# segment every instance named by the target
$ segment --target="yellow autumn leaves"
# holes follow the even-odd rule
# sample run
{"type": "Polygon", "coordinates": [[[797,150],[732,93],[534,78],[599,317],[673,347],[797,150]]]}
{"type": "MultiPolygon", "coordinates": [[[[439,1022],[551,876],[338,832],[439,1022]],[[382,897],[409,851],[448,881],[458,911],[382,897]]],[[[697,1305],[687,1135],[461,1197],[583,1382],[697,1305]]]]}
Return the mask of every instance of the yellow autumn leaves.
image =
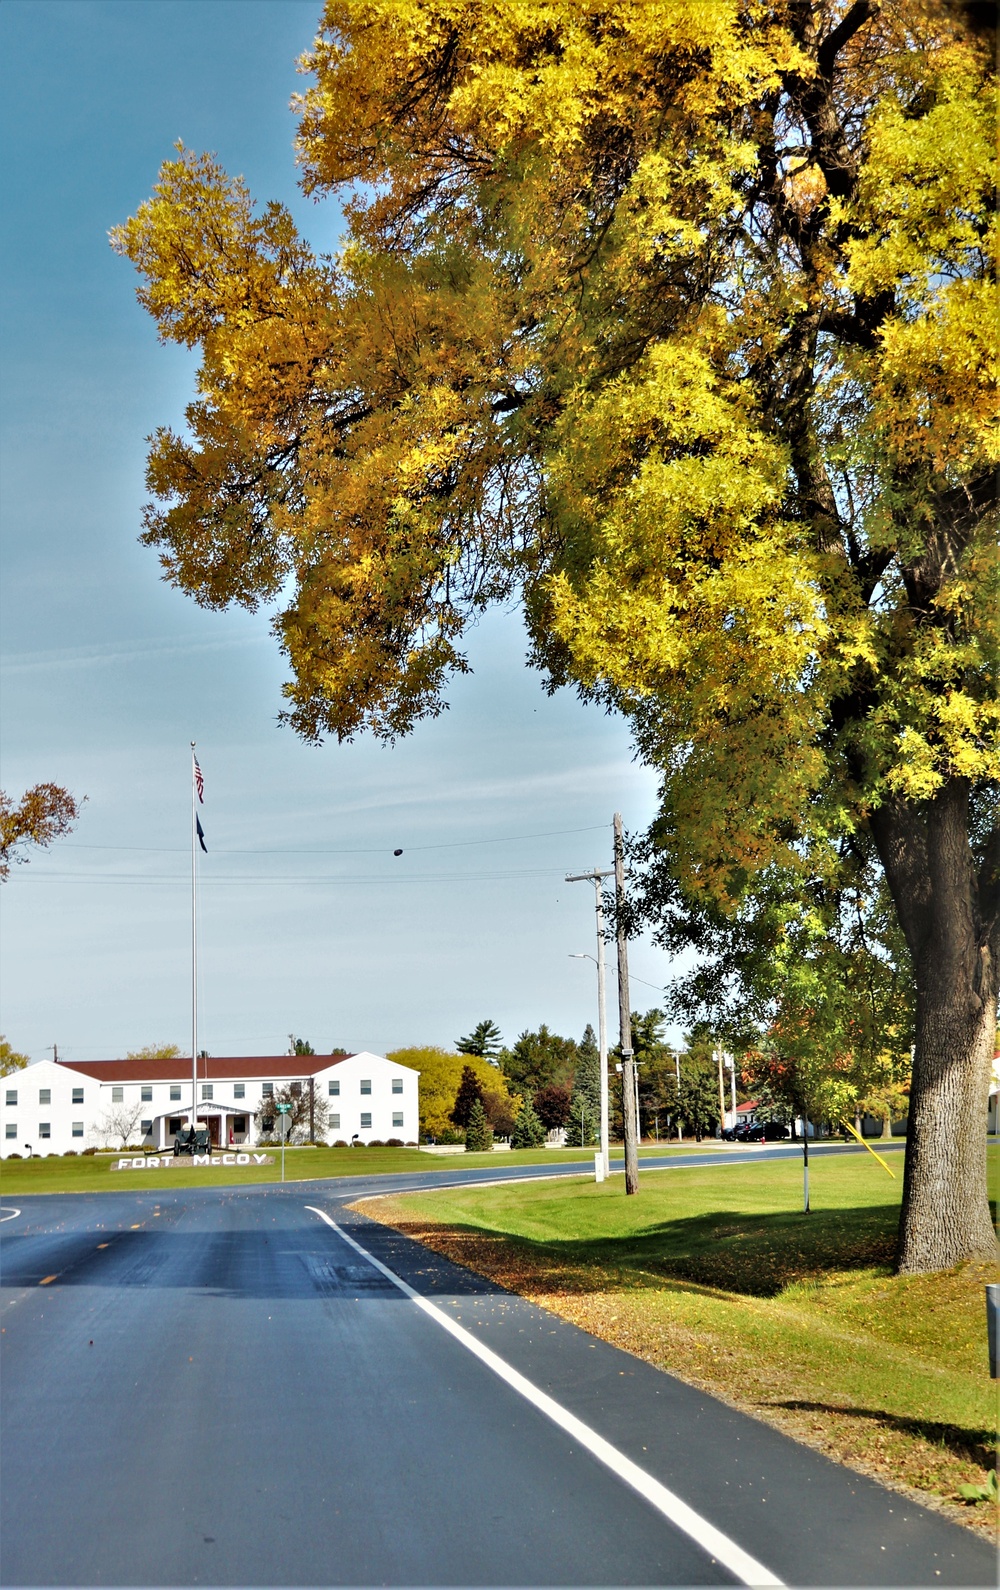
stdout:
{"type": "Polygon", "coordinates": [[[247,191],[209,160],[182,153],[115,241],[143,274],[142,297],[164,336],[202,347],[204,362],[186,436],[158,435],[150,457],[147,541],[160,547],[168,576],[208,604],[272,599],[291,580],[295,590],[276,623],[292,666],[288,717],[303,734],[399,733],[439,706],[471,615],[522,588],[538,662],[632,714],[641,748],[664,772],[666,799],[685,824],[689,887],[725,894],[730,873],[790,860],[891,794],[926,800],[949,780],[997,778],[998,575],[995,519],[984,482],[997,459],[994,90],[983,54],[944,7],[903,0],[838,35],[843,8],[803,8],[743,0],[328,0],[299,108],[304,187],[344,203],[350,229],[337,260],[315,258],[280,206],[255,213],[247,191]]]}

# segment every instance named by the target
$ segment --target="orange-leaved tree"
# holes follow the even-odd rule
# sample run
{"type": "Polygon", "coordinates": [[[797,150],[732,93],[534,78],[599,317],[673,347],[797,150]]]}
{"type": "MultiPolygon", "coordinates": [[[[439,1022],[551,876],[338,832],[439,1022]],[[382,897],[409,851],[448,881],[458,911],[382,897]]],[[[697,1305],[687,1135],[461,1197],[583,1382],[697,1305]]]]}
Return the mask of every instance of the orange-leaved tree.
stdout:
{"type": "Polygon", "coordinates": [[[26,861],[25,849],[33,845],[45,847],[71,830],[80,815],[81,803],[62,787],[46,781],[33,786],[17,802],[0,790],[0,882],[8,877],[11,865],[26,861]]]}

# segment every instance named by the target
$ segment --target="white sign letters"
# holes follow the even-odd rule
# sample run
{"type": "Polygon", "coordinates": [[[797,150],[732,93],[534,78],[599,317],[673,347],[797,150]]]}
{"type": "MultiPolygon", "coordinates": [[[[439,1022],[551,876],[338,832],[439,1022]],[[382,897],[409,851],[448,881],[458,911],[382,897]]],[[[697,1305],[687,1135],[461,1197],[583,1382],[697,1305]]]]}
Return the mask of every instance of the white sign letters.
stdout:
{"type": "Polygon", "coordinates": [[[161,1157],[130,1156],[113,1160],[110,1165],[111,1171],[141,1170],[175,1168],[188,1166],[201,1167],[221,1167],[270,1165],[274,1163],[274,1156],[262,1153],[232,1152],[212,1155],[172,1155],[161,1157]]]}

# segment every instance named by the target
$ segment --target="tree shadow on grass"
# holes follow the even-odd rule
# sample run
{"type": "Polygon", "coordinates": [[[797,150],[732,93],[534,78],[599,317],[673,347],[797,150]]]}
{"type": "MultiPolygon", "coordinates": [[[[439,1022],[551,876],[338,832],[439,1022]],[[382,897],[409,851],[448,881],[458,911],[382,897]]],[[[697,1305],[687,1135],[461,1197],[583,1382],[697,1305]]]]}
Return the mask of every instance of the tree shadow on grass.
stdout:
{"type": "Polygon", "coordinates": [[[996,1461],[996,1434],[986,1428],[968,1429],[951,1424],[892,1414],[884,1410],[803,1400],[768,1401],[761,1406],[798,1411],[838,1415],[871,1421],[885,1428],[924,1439],[946,1449],[959,1458],[976,1464],[985,1469],[994,1468],[996,1461]]]}
{"type": "MultiPolygon", "coordinates": [[[[488,1271],[518,1249],[530,1257],[533,1274],[543,1285],[550,1274],[553,1287],[562,1291],[625,1290],[648,1284],[651,1278],[760,1297],[774,1297],[792,1283],[833,1271],[891,1267],[895,1248],[898,1204],[838,1210],[809,1214],[786,1213],[746,1215],[737,1211],[719,1211],[663,1222],[630,1237],[539,1239],[460,1222],[445,1222],[452,1255],[461,1262],[464,1248],[470,1268],[487,1259],[488,1271]]],[[[398,1227],[408,1235],[433,1240],[433,1228],[418,1220],[398,1227]]]]}

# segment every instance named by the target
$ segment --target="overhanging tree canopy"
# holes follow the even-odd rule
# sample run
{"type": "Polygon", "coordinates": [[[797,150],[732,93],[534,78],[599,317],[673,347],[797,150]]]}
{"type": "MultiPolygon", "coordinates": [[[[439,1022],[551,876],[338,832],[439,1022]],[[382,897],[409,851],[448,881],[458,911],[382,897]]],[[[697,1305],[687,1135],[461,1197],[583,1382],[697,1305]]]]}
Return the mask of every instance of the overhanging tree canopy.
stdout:
{"type": "Polygon", "coordinates": [[[937,0],[715,0],[330,0],[308,66],[300,139],[306,191],[348,200],[349,239],[337,260],[315,258],[279,205],[256,214],[244,185],[186,151],[164,167],[153,198],[114,237],[145,278],[140,294],[166,338],[202,347],[203,364],[185,438],[162,430],[152,441],[145,541],[160,548],[167,577],[210,607],[293,596],[275,622],[291,666],[287,718],[308,739],[369,729],[391,738],[440,708],[447,675],[462,668],[461,631],[484,604],[522,589],[538,665],[628,714],[645,758],[662,770],[662,817],[653,834],[687,911],[731,913],[772,874],[837,890],[846,847],[880,865],[909,951],[916,990],[916,1050],[899,1263],[915,1270],[994,1250],[985,1191],[985,1105],[1000,960],[997,681],[1000,599],[996,527],[994,103],[988,50],[937,0]]]}

